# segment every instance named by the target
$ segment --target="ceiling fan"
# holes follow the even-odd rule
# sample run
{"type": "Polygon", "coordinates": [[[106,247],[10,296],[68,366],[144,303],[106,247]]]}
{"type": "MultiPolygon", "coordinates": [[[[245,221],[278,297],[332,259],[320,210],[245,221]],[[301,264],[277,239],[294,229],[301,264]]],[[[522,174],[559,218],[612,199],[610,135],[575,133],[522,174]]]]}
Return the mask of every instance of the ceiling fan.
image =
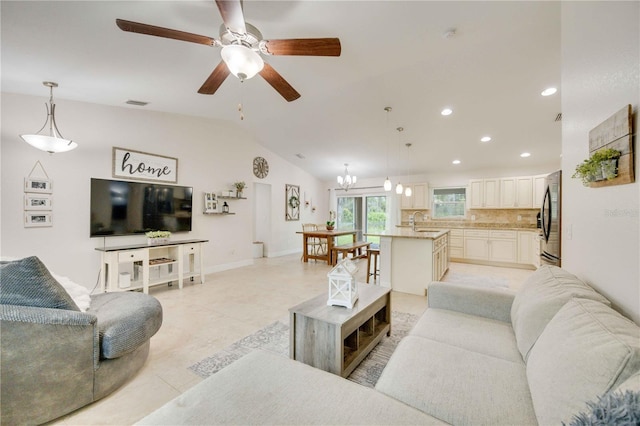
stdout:
{"type": "Polygon", "coordinates": [[[298,99],[300,95],[276,70],[262,59],[261,55],[341,56],[341,45],[339,38],[282,39],[264,40],[259,30],[245,21],[241,0],[215,0],[224,23],[220,28],[219,40],[210,37],[116,18],[116,25],[124,31],[161,37],[222,48],[221,54],[222,60],[216,67],[197,92],[210,95],[214,94],[231,72],[242,81],[253,77],[257,72],[282,96],[289,102],[298,99]]]}

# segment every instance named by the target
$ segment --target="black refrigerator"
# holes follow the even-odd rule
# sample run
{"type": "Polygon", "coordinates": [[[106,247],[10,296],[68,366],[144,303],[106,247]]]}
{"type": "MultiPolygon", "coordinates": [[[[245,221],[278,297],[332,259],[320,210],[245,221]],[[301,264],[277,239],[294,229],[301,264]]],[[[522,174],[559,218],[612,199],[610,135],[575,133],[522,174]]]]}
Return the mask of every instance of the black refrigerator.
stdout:
{"type": "Polygon", "coordinates": [[[545,180],[545,194],[543,204],[541,208],[541,223],[542,233],[541,258],[541,264],[548,264],[561,267],[561,170],[548,175],[545,180]]]}

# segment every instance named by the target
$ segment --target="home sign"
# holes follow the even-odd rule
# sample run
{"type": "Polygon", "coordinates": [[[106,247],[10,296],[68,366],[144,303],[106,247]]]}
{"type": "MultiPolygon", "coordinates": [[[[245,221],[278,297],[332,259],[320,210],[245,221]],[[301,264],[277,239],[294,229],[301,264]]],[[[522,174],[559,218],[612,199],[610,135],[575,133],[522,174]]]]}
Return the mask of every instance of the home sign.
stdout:
{"type": "Polygon", "coordinates": [[[155,181],[162,182],[177,183],[178,162],[177,158],[175,158],[116,147],[113,147],[113,177],[144,181],[155,181]]]}

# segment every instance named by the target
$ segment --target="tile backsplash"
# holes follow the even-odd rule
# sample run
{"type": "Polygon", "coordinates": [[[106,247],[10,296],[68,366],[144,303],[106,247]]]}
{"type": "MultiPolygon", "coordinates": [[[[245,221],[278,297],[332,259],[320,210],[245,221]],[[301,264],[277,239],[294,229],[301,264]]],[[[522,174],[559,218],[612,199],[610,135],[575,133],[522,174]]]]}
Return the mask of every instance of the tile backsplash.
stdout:
{"type": "MultiPolygon", "coordinates": [[[[469,209],[464,219],[432,219],[430,215],[430,210],[420,210],[429,218],[423,222],[418,221],[416,225],[425,226],[453,226],[458,225],[462,227],[497,225],[501,227],[509,226],[515,228],[535,228],[537,224],[537,215],[540,209],[469,209]]],[[[402,210],[402,216],[401,220],[403,225],[408,225],[411,217],[415,210],[402,210]]]]}

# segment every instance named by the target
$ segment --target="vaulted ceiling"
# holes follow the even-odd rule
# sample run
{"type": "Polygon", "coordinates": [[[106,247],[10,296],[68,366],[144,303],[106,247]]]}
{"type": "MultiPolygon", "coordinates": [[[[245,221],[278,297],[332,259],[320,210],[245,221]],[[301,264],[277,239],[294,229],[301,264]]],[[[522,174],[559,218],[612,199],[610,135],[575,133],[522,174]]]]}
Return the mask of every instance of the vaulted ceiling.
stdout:
{"type": "Polygon", "coordinates": [[[272,56],[264,58],[303,96],[288,103],[259,76],[242,83],[231,75],[213,96],[196,93],[220,60],[219,48],[124,32],[115,26],[116,17],[218,38],[222,20],[214,1],[1,1],[2,92],[49,97],[42,81],[58,81],[55,98],[229,120],[254,135],[259,143],[321,179],[331,180],[344,169],[343,162],[360,178],[393,175],[542,167],[560,163],[560,123],[554,120],[560,112],[560,2],[353,1],[243,1],[245,19],[260,30],[265,38],[339,37],[343,48],[341,57],[272,56]],[[551,86],[559,88],[555,96],[541,97],[540,91],[551,86]],[[127,99],[150,102],[145,108],[126,105],[127,99]],[[239,120],[238,103],[243,102],[245,120],[239,120]],[[454,111],[449,117],[439,114],[447,106],[454,111]],[[484,135],[493,137],[490,143],[479,142],[484,135]],[[521,152],[530,152],[530,158],[520,158],[521,152]]]}

